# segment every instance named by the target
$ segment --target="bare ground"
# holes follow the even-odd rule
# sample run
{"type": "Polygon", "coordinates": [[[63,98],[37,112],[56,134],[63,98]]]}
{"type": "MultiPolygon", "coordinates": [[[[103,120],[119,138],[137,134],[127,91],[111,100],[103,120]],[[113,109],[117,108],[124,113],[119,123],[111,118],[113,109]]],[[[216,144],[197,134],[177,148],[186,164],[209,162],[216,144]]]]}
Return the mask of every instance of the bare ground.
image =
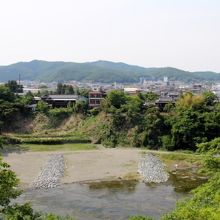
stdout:
{"type": "Polygon", "coordinates": [[[44,152],[33,152],[11,153],[4,156],[4,161],[10,164],[12,169],[15,171],[18,176],[23,187],[28,187],[38,175],[41,169],[48,160],[51,154],[55,154],[62,153],[64,156],[66,164],[66,168],[64,177],[62,179],[62,183],[68,183],[86,181],[92,181],[104,179],[129,178],[137,178],[137,173],[138,161],[140,160],[142,151],[137,149],[120,149],[104,149],[89,151],[74,151],[44,152]]]}

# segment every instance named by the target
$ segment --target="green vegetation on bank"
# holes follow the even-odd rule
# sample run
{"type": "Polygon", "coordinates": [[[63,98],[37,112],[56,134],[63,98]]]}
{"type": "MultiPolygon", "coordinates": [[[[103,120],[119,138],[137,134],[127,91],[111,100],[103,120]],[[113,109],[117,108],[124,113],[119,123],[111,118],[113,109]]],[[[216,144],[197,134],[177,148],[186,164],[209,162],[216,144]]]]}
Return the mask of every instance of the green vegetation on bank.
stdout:
{"type": "Polygon", "coordinates": [[[85,131],[89,134],[89,127],[92,126],[91,133],[96,135],[96,139],[105,145],[114,147],[119,145],[123,146],[146,147],[150,149],[179,150],[191,150],[195,151],[197,148],[197,144],[212,140],[214,138],[218,137],[220,132],[220,106],[215,95],[209,92],[199,95],[193,95],[190,93],[183,95],[177,102],[175,107],[169,104],[162,110],[153,105],[149,104],[151,101],[148,94],[139,94],[135,96],[128,96],[120,91],[113,91],[108,94],[106,98],[102,103],[100,111],[97,115],[85,119],[82,126],[79,129],[79,131],[85,131]]]}
{"type": "Polygon", "coordinates": [[[21,97],[17,97],[7,85],[0,87],[0,103],[3,107],[0,113],[0,122],[3,132],[12,130],[15,131],[20,129],[28,135],[14,135],[16,140],[21,143],[44,144],[79,143],[91,142],[98,143],[111,147],[120,146],[145,147],[149,149],[180,150],[188,150],[195,151],[198,144],[206,142],[218,137],[220,132],[220,106],[215,95],[209,92],[198,95],[194,95],[190,93],[184,94],[177,102],[175,107],[170,102],[162,110],[151,103],[158,98],[154,93],[138,94],[130,97],[121,91],[113,91],[109,92],[99,108],[89,109],[87,104],[83,102],[78,102],[65,108],[57,108],[51,109],[47,104],[42,101],[38,103],[36,112],[31,112],[26,109],[26,105],[29,101],[31,94],[21,97]],[[29,118],[29,127],[25,122],[29,118]],[[56,135],[61,132],[63,135],[56,135]]]}
{"type": "MultiPolygon", "coordinates": [[[[212,176],[207,183],[203,184],[191,192],[193,193],[192,198],[189,198],[181,202],[178,202],[176,208],[172,212],[165,215],[161,217],[161,220],[201,220],[205,219],[210,220],[220,220],[220,204],[219,206],[220,200],[220,139],[217,138],[209,142],[198,144],[198,152],[203,154],[200,155],[202,159],[204,170],[212,176]]],[[[140,220],[146,219],[145,217],[138,216],[133,219],[140,220]]]]}
{"type": "MultiPolygon", "coordinates": [[[[186,200],[177,204],[177,206],[174,211],[162,217],[163,220],[188,220],[206,219],[215,220],[220,219],[220,169],[220,104],[216,96],[209,92],[198,95],[194,95],[190,93],[186,93],[177,101],[175,106],[170,103],[162,109],[152,105],[152,101],[156,99],[156,95],[151,93],[129,96],[120,91],[113,91],[108,94],[101,104],[100,108],[90,110],[85,103],[77,103],[67,108],[51,109],[46,104],[42,102],[38,104],[36,112],[31,112],[27,110],[26,105],[30,102],[31,93],[23,97],[19,97],[13,93],[14,86],[6,85],[0,86],[0,124],[2,136],[0,139],[0,145],[3,142],[6,147],[10,144],[23,143],[22,148],[29,150],[62,150],[60,143],[65,143],[62,148],[66,150],[94,149],[96,147],[91,143],[100,143],[108,147],[125,146],[139,147],[143,149],[177,151],[177,150],[190,151],[190,154],[180,153],[162,154],[158,155],[165,161],[187,161],[191,163],[200,163],[203,167],[202,172],[208,173],[211,179],[205,184],[194,190],[192,198],[186,200]],[[9,133],[20,129],[24,132],[16,133],[9,133]],[[40,147],[34,144],[42,144],[40,147]]],[[[15,220],[19,216],[32,216],[25,219],[48,219],[48,217],[34,217],[39,213],[35,213],[30,206],[9,206],[10,199],[17,197],[20,192],[16,190],[18,181],[14,173],[9,169],[8,165],[0,162],[0,206],[2,206],[1,213],[5,216],[5,219],[15,220]]],[[[132,217],[138,220],[148,219],[148,217],[132,217]]],[[[56,219],[59,217],[49,218],[50,219],[56,219]]]]}
{"type": "Polygon", "coordinates": [[[93,150],[97,149],[96,145],[92,144],[63,144],[59,145],[59,144],[54,145],[50,144],[51,145],[45,144],[21,144],[20,146],[22,150],[35,151],[69,151],[89,150],[93,150]]]}

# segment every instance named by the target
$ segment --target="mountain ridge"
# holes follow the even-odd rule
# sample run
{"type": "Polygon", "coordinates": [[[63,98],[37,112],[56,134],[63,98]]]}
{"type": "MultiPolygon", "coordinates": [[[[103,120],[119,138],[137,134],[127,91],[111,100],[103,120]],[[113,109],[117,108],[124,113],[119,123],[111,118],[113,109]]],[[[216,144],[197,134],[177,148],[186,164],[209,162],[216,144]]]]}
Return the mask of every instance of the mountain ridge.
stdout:
{"type": "Polygon", "coordinates": [[[35,60],[27,62],[20,62],[9,65],[4,66],[0,66],[0,81],[4,82],[10,80],[17,80],[20,73],[22,80],[34,80],[46,82],[50,82],[53,81],[58,82],[62,82],[71,80],[91,82],[101,82],[110,83],[114,82],[125,83],[139,82],[140,77],[144,77],[149,80],[161,80],[165,76],[169,77],[170,80],[177,80],[185,82],[219,81],[220,81],[220,74],[212,71],[202,71],[192,72],[179,69],[172,67],[152,67],[148,68],[135,65],[131,65],[121,62],[116,62],[101,60],[90,62],[79,63],[75,62],[53,61],[35,60]]]}

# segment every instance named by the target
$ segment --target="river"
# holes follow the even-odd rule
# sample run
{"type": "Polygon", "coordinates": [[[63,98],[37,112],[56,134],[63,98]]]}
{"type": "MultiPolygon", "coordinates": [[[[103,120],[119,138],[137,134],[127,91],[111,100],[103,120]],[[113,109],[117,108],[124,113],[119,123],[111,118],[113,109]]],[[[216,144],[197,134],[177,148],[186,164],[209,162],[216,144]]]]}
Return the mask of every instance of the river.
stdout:
{"type": "Polygon", "coordinates": [[[65,184],[56,188],[48,189],[31,189],[24,192],[17,200],[17,202],[31,202],[35,210],[55,213],[61,215],[69,215],[74,216],[76,220],[127,220],[129,216],[138,215],[146,215],[154,217],[157,219],[162,215],[172,210],[175,206],[176,200],[183,199],[190,195],[189,191],[205,181],[203,178],[191,176],[184,172],[176,174],[171,174],[169,179],[166,183],[160,184],[147,184],[143,182],[133,181],[124,181],[120,180],[116,181],[107,181],[88,183],[81,183],[65,184]]]}

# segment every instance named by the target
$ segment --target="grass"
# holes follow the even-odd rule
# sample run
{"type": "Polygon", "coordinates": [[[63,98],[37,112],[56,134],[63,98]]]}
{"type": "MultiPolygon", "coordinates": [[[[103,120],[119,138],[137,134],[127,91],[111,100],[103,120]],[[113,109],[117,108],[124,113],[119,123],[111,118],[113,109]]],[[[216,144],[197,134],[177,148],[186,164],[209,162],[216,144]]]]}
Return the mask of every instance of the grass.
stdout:
{"type": "Polygon", "coordinates": [[[202,155],[190,154],[186,153],[175,152],[168,154],[169,153],[164,154],[162,153],[158,153],[158,155],[162,160],[169,161],[185,161],[191,163],[193,163],[201,161],[202,157],[202,155]]]}
{"type": "Polygon", "coordinates": [[[147,150],[143,150],[142,154],[149,153],[153,153],[153,154],[158,156],[164,164],[166,164],[168,170],[173,170],[173,168],[177,163],[179,168],[189,168],[193,166],[198,168],[198,170],[202,167],[204,158],[204,155],[198,154],[194,152],[194,153],[190,151],[173,151],[147,150]]]}
{"type": "Polygon", "coordinates": [[[41,151],[71,151],[88,150],[93,150],[97,149],[96,145],[92,144],[83,144],[85,143],[79,144],[75,144],[68,143],[64,144],[49,145],[39,144],[21,144],[21,148],[24,150],[31,151],[36,151],[34,152],[41,151]]]}

